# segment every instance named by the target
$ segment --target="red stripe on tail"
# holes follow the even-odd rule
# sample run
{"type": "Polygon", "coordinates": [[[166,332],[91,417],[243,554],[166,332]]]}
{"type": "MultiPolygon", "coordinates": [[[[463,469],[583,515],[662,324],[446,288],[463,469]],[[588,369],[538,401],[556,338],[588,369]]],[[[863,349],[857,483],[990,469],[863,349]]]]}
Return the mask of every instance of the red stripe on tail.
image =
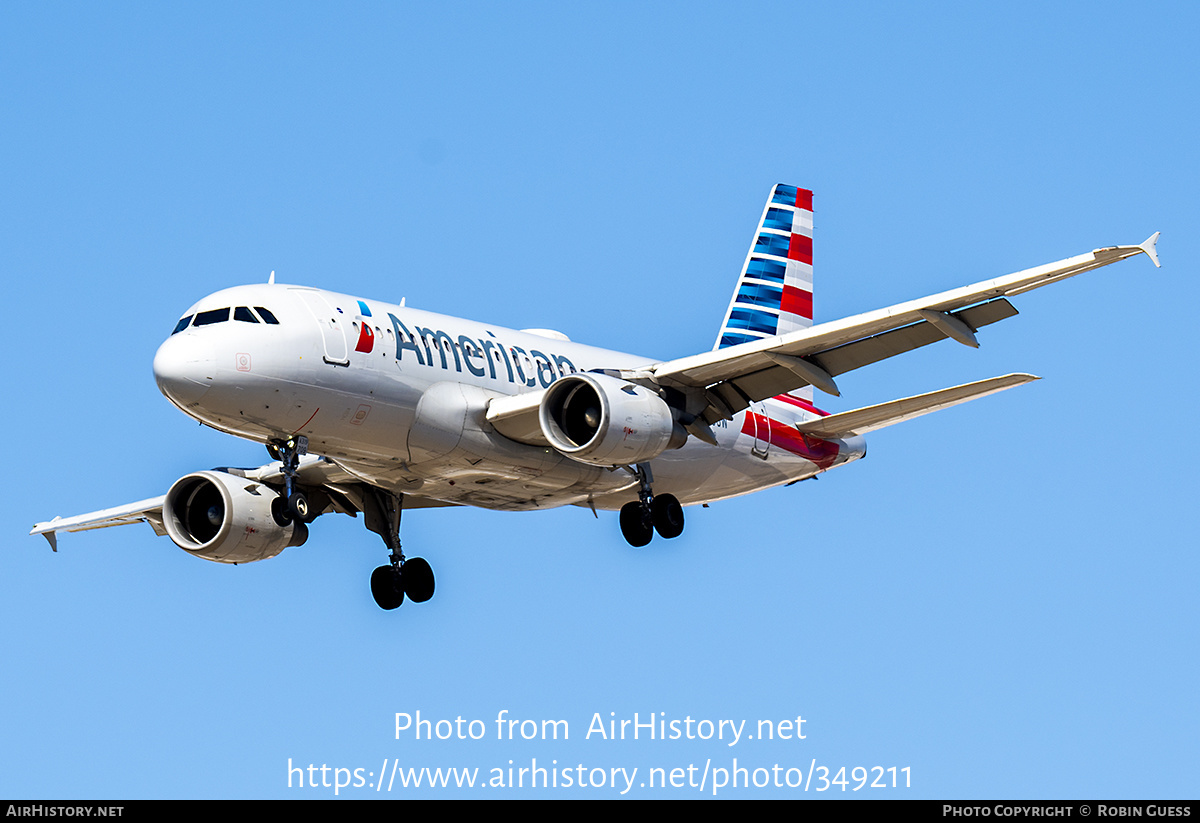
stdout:
{"type": "Polygon", "coordinates": [[[787,258],[811,265],[813,261],[812,254],[812,238],[807,236],[793,233],[791,236],[787,258]]]}
{"type": "Polygon", "coordinates": [[[811,320],[812,316],[812,293],[795,287],[785,285],[782,292],[781,311],[798,315],[811,320]]]}

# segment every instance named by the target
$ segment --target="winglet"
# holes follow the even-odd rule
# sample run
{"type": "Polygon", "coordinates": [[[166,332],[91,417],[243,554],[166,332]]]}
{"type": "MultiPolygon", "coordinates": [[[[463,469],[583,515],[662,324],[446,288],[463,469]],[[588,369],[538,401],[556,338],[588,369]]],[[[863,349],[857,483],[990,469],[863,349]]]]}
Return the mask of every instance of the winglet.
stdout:
{"type": "Polygon", "coordinates": [[[1156,267],[1161,267],[1156,251],[1156,244],[1161,232],[1155,232],[1142,244],[1137,247],[1143,252],[1148,255],[1156,267]]]}
{"type": "Polygon", "coordinates": [[[57,552],[56,538],[57,534],[52,528],[47,530],[47,527],[52,527],[55,522],[61,520],[61,516],[56,516],[52,521],[36,524],[30,532],[31,535],[40,533],[46,538],[54,552],[57,552]]]}

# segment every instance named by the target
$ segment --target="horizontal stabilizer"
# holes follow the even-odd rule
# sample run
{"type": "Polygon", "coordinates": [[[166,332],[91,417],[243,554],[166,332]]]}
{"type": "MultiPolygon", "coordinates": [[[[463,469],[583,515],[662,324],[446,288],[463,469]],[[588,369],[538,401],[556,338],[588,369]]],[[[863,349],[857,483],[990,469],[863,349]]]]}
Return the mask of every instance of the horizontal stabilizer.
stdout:
{"type": "Polygon", "coordinates": [[[1040,378],[1033,375],[1017,373],[997,377],[836,414],[799,424],[795,427],[803,434],[827,438],[851,435],[860,435],[1011,388],[1040,378]]]}

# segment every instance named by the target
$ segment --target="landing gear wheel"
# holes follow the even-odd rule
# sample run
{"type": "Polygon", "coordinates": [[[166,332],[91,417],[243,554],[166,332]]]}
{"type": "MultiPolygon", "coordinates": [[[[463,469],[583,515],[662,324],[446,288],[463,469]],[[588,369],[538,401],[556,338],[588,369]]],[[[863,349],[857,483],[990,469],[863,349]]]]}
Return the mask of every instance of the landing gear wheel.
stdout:
{"type": "Polygon", "coordinates": [[[407,559],[401,567],[400,579],[402,588],[409,599],[418,603],[427,601],[433,596],[435,587],[434,575],[428,562],[421,557],[407,559]]]}
{"type": "Polygon", "coordinates": [[[301,457],[308,452],[308,439],[303,435],[283,441],[278,440],[269,442],[266,446],[269,454],[280,461],[284,484],[284,498],[286,505],[286,512],[281,512],[272,505],[272,513],[278,525],[285,525],[284,515],[290,515],[290,519],[306,524],[312,521],[320,512],[312,511],[308,499],[297,487],[298,471],[301,457]]]}
{"type": "Polygon", "coordinates": [[[668,539],[679,536],[684,528],[684,513],[681,505],[675,496],[670,494],[663,494],[654,496],[651,505],[651,514],[653,525],[661,537],[668,539]]]}
{"type": "Polygon", "coordinates": [[[291,494],[287,501],[287,508],[291,515],[302,522],[307,523],[312,521],[311,512],[309,502],[305,494],[298,491],[291,494]]]}
{"type": "Polygon", "coordinates": [[[292,524],[293,520],[293,516],[288,509],[287,501],[282,497],[276,497],[271,504],[271,513],[274,520],[279,527],[285,527],[292,524]]]}
{"type": "Polygon", "coordinates": [[[383,610],[393,610],[399,607],[404,599],[404,592],[400,585],[400,576],[395,568],[391,565],[384,565],[375,569],[371,576],[371,590],[376,603],[383,610]]]}
{"type": "Polygon", "coordinates": [[[653,537],[654,530],[649,511],[641,502],[631,502],[626,504],[621,508],[619,517],[622,534],[630,545],[636,547],[641,547],[649,544],[653,537]]]}
{"type": "Polygon", "coordinates": [[[404,558],[399,534],[404,495],[392,493],[380,488],[374,488],[362,496],[364,520],[368,529],[380,535],[390,552],[389,558],[391,565],[377,568],[372,575],[372,591],[377,603],[384,609],[395,609],[406,597],[414,602],[425,602],[433,596],[435,589],[434,575],[429,563],[421,558],[404,558]]]}

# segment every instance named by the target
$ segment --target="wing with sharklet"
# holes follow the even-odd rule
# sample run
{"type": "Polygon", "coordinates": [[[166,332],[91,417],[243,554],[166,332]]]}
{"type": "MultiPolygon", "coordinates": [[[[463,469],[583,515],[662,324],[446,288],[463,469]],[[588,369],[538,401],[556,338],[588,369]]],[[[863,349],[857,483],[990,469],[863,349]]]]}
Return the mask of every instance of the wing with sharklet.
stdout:
{"type": "Polygon", "coordinates": [[[650,366],[646,374],[656,383],[702,397],[703,410],[690,403],[691,411],[709,423],[727,419],[754,402],[810,385],[832,395],[840,394],[834,378],[843,373],[947,338],[977,348],[976,330],[1017,314],[1008,298],[1140,254],[1148,255],[1157,267],[1157,232],[1140,245],[1107,247],[1052,263],[844,319],[650,366]]]}

